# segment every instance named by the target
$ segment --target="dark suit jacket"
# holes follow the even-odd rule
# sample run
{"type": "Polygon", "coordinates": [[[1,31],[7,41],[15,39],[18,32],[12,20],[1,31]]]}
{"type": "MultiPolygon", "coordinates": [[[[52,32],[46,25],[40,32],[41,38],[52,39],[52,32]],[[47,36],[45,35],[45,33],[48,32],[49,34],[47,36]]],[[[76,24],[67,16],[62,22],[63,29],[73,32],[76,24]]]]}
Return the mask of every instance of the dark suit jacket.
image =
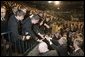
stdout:
{"type": "Polygon", "coordinates": [[[14,17],[16,16],[12,15],[9,20],[8,23],[8,31],[9,31],[13,32],[11,34],[11,41],[14,42],[18,40],[18,35],[19,37],[18,30],[18,22],[17,24],[18,20],[14,17]]]}
{"type": "Polygon", "coordinates": [[[36,36],[33,30],[33,24],[31,23],[31,19],[29,17],[27,18],[23,21],[23,30],[24,32],[28,32],[31,37],[36,40],[36,36]]]}
{"type": "Polygon", "coordinates": [[[77,50],[75,53],[75,51],[70,55],[73,56],[84,56],[84,51],[83,53],[82,49],[77,50]]]}
{"type": "Polygon", "coordinates": [[[50,40],[53,41],[51,42],[57,46],[59,46],[60,45],[57,40],[58,39],[54,39],[50,40]]]}
{"type": "MultiPolygon", "coordinates": [[[[14,45],[15,43],[15,46],[19,48],[22,52],[23,49],[24,51],[28,49],[29,48],[29,44],[30,45],[37,44],[33,42],[36,42],[32,39],[31,39],[28,41],[23,41],[18,38],[22,38],[19,36],[18,29],[18,20],[14,17],[16,16],[12,15],[9,20],[8,23],[8,30],[11,31],[11,36],[10,40],[14,45]],[[31,43],[31,41],[32,41],[32,42],[31,43]],[[32,43],[34,44],[31,44],[32,43]],[[24,47],[23,48],[23,46],[24,46],[24,47]]],[[[36,37],[32,31],[32,24],[30,20],[31,19],[26,18],[28,19],[24,19],[22,22],[23,28],[22,29],[23,35],[26,31],[27,32],[33,37],[34,37],[35,40],[35,36],[36,37]]]]}
{"type": "Polygon", "coordinates": [[[60,57],[61,56],[67,56],[67,48],[63,46],[55,46],[54,44],[50,45],[55,49],[56,49],[60,57]]]}
{"type": "Polygon", "coordinates": [[[67,46],[63,45],[60,45],[55,39],[55,42],[53,38],[52,40],[51,40],[53,44],[50,46],[54,49],[56,49],[60,57],[61,56],[67,56],[67,46]]]}
{"type": "MultiPolygon", "coordinates": [[[[12,32],[12,35],[11,35],[14,40],[16,37],[16,41],[18,36],[19,38],[18,29],[18,20],[14,17],[16,16],[12,15],[9,20],[8,23],[8,30],[12,32]]],[[[22,29],[23,34],[26,32],[28,32],[31,37],[35,39],[36,35],[34,33],[32,29],[32,24],[30,19],[28,18],[27,18],[23,20],[22,23],[23,28],[22,29]]]]}
{"type": "Polygon", "coordinates": [[[48,44],[48,48],[54,50],[56,50],[58,52],[59,56],[67,56],[67,46],[63,45],[60,45],[57,40],[53,39],[51,40],[53,44],[51,46],[48,41],[44,41],[48,44]]]}

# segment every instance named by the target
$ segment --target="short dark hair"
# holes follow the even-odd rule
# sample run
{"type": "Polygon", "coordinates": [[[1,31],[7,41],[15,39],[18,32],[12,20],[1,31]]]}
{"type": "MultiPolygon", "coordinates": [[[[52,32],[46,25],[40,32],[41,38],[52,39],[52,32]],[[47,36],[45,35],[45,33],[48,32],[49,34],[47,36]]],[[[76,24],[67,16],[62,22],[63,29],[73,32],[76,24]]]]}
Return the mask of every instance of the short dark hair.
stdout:
{"type": "Polygon", "coordinates": [[[35,14],[30,18],[32,19],[39,20],[40,19],[39,15],[35,14]]]}
{"type": "Polygon", "coordinates": [[[25,15],[25,13],[23,11],[19,10],[15,12],[16,17],[18,14],[18,16],[25,15]]]}

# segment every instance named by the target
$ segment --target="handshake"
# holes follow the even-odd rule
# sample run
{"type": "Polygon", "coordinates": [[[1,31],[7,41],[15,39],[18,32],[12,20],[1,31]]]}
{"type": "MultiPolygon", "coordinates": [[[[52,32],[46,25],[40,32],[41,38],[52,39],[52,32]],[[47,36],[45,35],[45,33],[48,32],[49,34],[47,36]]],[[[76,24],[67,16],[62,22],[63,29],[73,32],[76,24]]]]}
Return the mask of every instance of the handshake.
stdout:
{"type": "Polygon", "coordinates": [[[40,41],[39,39],[36,41],[40,42],[44,42],[43,41],[45,38],[48,42],[49,41],[50,44],[52,44],[51,40],[52,38],[47,35],[43,36],[45,35],[40,35],[42,39],[40,41]]]}
{"type": "Polygon", "coordinates": [[[23,40],[28,40],[32,37],[28,35],[26,36],[22,36],[22,40],[25,41],[23,40]]]}
{"type": "Polygon", "coordinates": [[[46,41],[47,39],[51,46],[52,43],[51,40],[52,38],[47,35],[46,36],[45,35],[46,41]]]}
{"type": "Polygon", "coordinates": [[[29,40],[31,37],[28,32],[27,33],[26,31],[24,36],[22,36],[22,40],[29,40]]]}
{"type": "Polygon", "coordinates": [[[18,38],[19,39],[23,41],[28,40],[32,37],[28,35],[26,36],[19,35],[18,38]]]}

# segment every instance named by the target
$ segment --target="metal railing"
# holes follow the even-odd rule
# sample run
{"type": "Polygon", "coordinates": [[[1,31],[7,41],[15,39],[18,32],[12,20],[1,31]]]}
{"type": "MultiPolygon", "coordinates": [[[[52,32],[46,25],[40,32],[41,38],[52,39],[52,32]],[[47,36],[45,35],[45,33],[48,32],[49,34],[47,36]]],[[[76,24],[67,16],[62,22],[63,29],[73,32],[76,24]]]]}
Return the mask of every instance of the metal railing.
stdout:
{"type": "Polygon", "coordinates": [[[38,42],[36,42],[35,40],[31,39],[27,41],[21,41],[20,39],[19,41],[14,40],[15,41],[15,43],[13,43],[11,42],[11,37],[10,36],[11,36],[11,32],[4,32],[4,33],[1,33],[1,39],[3,39],[1,40],[2,41],[1,44],[3,45],[1,47],[2,49],[1,49],[1,56],[26,56],[26,54],[28,54],[30,50],[31,51],[31,49],[33,49],[38,44],[38,42]],[[3,43],[3,40],[6,40],[6,44],[3,43]],[[8,45],[8,48],[7,48],[7,45],[8,45]],[[5,47],[5,48],[2,48],[5,47]],[[7,43],[8,43],[8,44],[7,43]],[[17,43],[18,43],[18,44],[17,43]],[[17,45],[16,44],[17,44],[17,45]],[[5,52],[5,53],[4,53],[5,52]]]}

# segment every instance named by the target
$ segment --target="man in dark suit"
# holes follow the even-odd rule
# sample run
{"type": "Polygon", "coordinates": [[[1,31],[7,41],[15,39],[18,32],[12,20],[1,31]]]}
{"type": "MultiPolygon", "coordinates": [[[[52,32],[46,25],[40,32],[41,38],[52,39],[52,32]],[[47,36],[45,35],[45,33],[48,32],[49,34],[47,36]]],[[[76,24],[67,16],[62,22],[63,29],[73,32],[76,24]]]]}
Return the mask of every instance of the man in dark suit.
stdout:
{"type": "Polygon", "coordinates": [[[84,56],[84,53],[82,49],[80,49],[73,51],[73,52],[71,56],[84,56]]]}
{"type": "MultiPolygon", "coordinates": [[[[15,45],[16,46],[21,47],[19,46],[20,44],[23,48],[23,44],[26,42],[26,44],[29,42],[25,41],[21,41],[24,40],[25,40],[25,37],[26,35],[29,36],[30,34],[31,38],[35,39],[33,41],[38,39],[34,33],[32,29],[33,24],[34,24],[38,23],[39,19],[38,15],[34,15],[32,18],[28,18],[24,19],[25,13],[22,11],[20,10],[16,12],[15,15],[12,15],[9,20],[8,23],[8,30],[11,31],[11,43],[12,41],[15,45]]],[[[26,36],[26,40],[28,38],[31,39],[28,37],[27,37],[26,36]]],[[[24,49],[27,48],[26,46],[24,49]]]]}
{"type": "Polygon", "coordinates": [[[40,17],[36,14],[33,15],[33,16],[29,18],[30,17],[26,18],[26,20],[22,23],[24,23],[23,28],[24,26],[23,30],[28,32],[30,36],[36,40],[38,40],[38,37],[36,35],[40,36],[41,38],[45,38],[43,36],[45,35],[42,35],[38,29],[40,29],[36,27],[38,26],[36,26],[40,19],[40,17]],[[27,21],[28,21],[28,22],[27,23],[27,21]]]}
{"type": "MultiPolygon", "coordinates": [[[[19,36],[20,33],[21,36],[21,32],[19,33],[18,28],[20,24],[20,21],[22,23],[23,18],[24,20],[24,13],[21,11],[17,11],[16,14],[11,16],[8,22],[8,30],[12,32],[11,36],[13,39],[12,38],[13,42],[15,38],[17,40],[19,36]],[[18,26],[18,24],[19,24],[19,25],[18,26]]],[[[20,30],[23,28],[19,29],[20,30]]]]}
{"type": "Polygon", "coordinates": [[[71,56],[84,56],[84,53],[82,49],[81,50],[82,40],[76,39],[75,39],[73,43],[74,49],[73,54],[72,52],[71,56]]]}
{"type": "Polygon", "coordinates": [[[23,23],[23,31],[28,32],[30,36],[34,39],[38,38],[37,37],[34,33],[32,27],[33,29],[33,24],[34,24],[38,23],[39,19],[40,18],[36,15],[35,17],[35,15],[31,18],[29,18],[29,17],[24,20],[23,23]]]}
{"type": "MultiPolygon", "coordinates": [[[[16,45],[14,46],[17,47],[21,50],[28,48],[27,47],[23,48],[25,42],[27,45],[27,42],[22,40],[25,40],[25,33],[24,35],[25,32],[23,30],[23,25],[25,13],[23,11],[19,10],[14,14],[16,15],[12,15],[9,20],[8,23],[8,31],[11,31],[11,36],[9,41],[13,43],[12,44],[16,45]]],[[[28,22],[28,21],[27,20],[27,22],[28,22]]],[[[27,34],[27,33],[26,32],[26,34],[27,34]]]]}
{"type": "Polygon", "coordinates": [[[54,49],[56,49],[60,57],[61,56],[68,56],[67,51],[67,46],[66,42],[67,42],[65,38],[65,37],[60,38],[58,41],[53,41],[55,40],[54,39],[47,37],[46,38],[50,44],[50,46],[54,49]],[[55,42],[56,44],[53,43],[55,42]]]}

